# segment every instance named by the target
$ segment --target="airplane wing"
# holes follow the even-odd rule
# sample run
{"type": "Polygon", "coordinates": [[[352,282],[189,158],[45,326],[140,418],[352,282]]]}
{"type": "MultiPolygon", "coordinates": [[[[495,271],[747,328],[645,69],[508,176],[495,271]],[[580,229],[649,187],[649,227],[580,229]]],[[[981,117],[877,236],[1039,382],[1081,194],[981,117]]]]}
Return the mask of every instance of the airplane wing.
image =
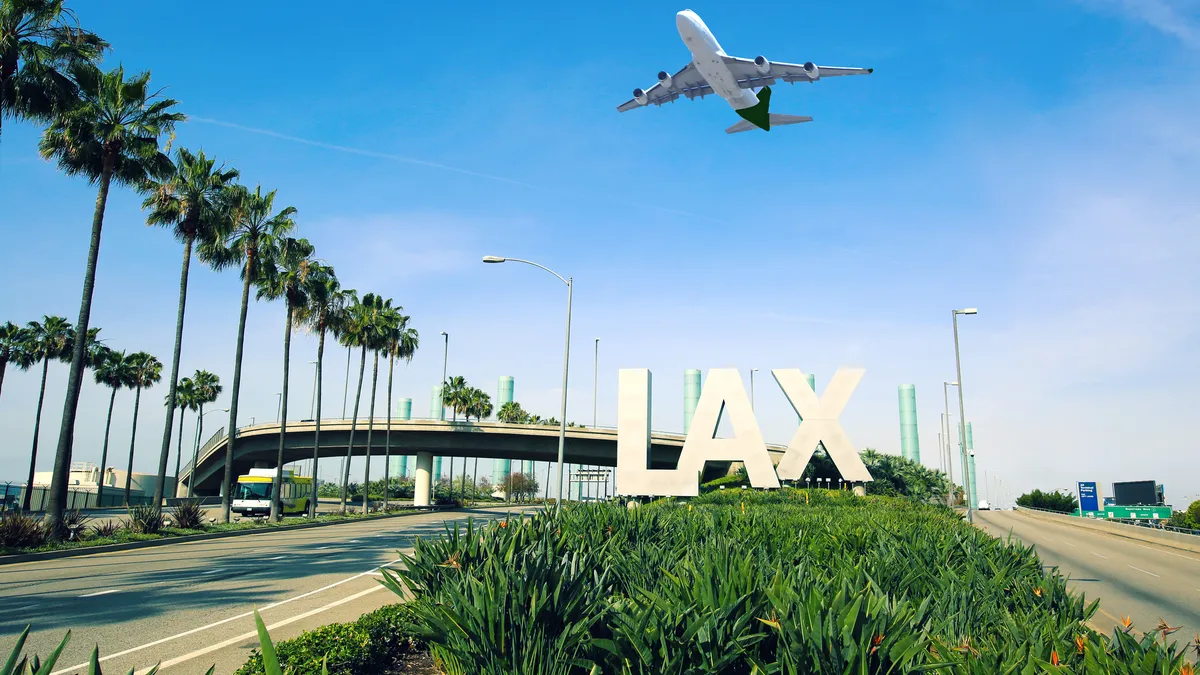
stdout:
{"type": "Polygon", "coordinates": [[[745,89],[773,85],[778,79],[788,83],[811,82],[827,77],[853,75],[867,75],[874,71],[870,68],[860,68],[820,66],[811,63],[795,64],[763,61],[764,65],[769,65],[768,73],[762,74],[755,60],[725,55],[723,60],[738,81],[740,86],[745,89]]]}
{"type": "Polygon", "coordinates": [[[712,88],[691,62],[671,77],[671,84],[669,88],[663,86],[662,82],[658,82],[644,91],[644,103],[635,98],[617,107],[617,111],[622,112],[651,105],[661,106],[665,103],[673,102],[682,95],[690,100],[698,97],[702,97],[713,93],[712,88]]]}

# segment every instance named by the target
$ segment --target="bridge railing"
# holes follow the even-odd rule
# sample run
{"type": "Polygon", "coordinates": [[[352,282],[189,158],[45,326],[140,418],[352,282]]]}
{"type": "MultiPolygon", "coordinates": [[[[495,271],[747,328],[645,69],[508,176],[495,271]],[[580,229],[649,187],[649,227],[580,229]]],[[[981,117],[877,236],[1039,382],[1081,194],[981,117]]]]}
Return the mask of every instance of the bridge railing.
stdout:
{"type": "Polygon", "coordinates": [[[1146,520],[1115,518],[1088,518],[1070,513],[1039,508],[1016,505],[1015,509],[1041,512],[1099,522],[1104,522],[1156,530],[1173,532],[1187,535],[1200,536],[1200,529],[1179,528],[1167,525],[1165,520],[1146,520]]]}

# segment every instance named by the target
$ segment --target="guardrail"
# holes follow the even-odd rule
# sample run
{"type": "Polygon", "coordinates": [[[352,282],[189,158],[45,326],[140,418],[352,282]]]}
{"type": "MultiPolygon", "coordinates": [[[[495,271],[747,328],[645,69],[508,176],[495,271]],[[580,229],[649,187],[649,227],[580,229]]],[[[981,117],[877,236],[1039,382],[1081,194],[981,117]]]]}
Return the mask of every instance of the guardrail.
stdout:
{"type": "Polygon", "coordinates": [[[1165,531],[1194,536],[1200,536],[1200,529],[1180,528],[1167,525],[1162,521],[1115,518],[1089,518],[1076,515],[1072,513],[1067,513],[1045,509],[1015,505],[1014,509],[1040,512],[1080,519],[1086,522],[1105,522],[1143,528],[1160,531],[1165,531]]]}

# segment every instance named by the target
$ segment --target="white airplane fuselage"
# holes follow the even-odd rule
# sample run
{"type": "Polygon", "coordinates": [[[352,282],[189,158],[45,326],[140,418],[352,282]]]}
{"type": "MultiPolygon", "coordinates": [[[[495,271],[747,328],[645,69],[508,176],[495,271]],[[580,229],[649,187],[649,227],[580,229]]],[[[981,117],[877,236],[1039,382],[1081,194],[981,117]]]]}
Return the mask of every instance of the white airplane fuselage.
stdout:
{"type": "Polygon", "coordinates": [[[693,57],[693,63],[697,70],[701,73],[717,95],[721,96],[733,109],[738,110],[753,107],[759,103],[759,99],[751,89],[742,89],[723,59],[725,53],[710,30],[699,16],[690,10],[684,10],[677,13],[676,24],[681,37],[693,57]]]}

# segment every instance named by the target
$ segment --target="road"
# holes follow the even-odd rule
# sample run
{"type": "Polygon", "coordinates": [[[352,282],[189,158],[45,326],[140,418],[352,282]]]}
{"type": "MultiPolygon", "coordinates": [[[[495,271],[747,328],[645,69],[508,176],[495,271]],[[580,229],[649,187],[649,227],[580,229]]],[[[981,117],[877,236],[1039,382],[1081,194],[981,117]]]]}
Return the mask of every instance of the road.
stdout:
{"type": "Polygon", "coordinates": [[[977,523],[996,537],[1007,537],[1009,533],[1027,545],[1034,545],[1042,561],[1048,566],[1057,566],[1062,574],[1068,577],[1072,588],[1085,594],[1089,601],[1100,598],[1100,608],[1092,622],[1099,629],[1108,632],[1126,616],[1132,619],[1135,630],[1147,632],[1165,620],[1171,628],[1182,627],[1170,639],[1177,639],[1181,646],[1192,641],[1194,635],[1200,634],[1200,555],[1167,547],[1140,542],[1096,531],[1076,527],[1011,511],[976,511],[977,523]]]}
{"type": "Polygon", "coordinates": [[[216,663],[218,673],[233,673],[257,645],[251,611],[257,607],[276,641],[290,638],[307,629],[337,621],[346,621],[398,599],[379,584],[379,568],[398,562],[397,551],[411,552],[412,537],[440,535],[446,522],[505,517],[507,509],[490,508],[445,512],[421,512],[400,517],[308,529],[267,533],[4,566],[0,567],[0,658],[5,658],[25,624],[34,624],[27,647],[43,657],[52,651],[69,628],[73,637],[57,664],[54,675],[83,673],[93,645],[99,644],[104,671],[123,672],[137,667],[139,674],[160,661],[164,673],[200,674],[216,663]]]}

